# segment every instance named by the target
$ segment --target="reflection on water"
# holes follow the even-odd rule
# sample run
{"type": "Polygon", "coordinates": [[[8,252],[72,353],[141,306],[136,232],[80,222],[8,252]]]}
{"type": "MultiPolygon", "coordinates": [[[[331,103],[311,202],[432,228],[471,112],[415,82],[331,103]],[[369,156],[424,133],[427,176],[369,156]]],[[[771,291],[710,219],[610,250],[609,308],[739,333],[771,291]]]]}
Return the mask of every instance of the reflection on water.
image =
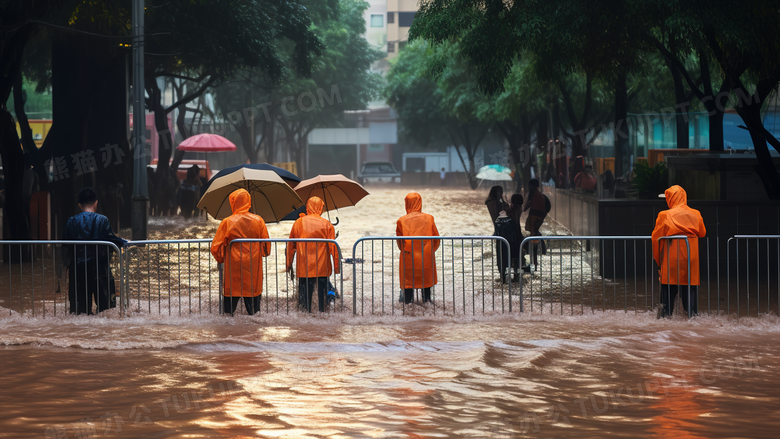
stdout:
{"type": "Polygon", "coordinates": [[[402,320],[346,322],[335,319],[299,318],[289,322],[251,318],[201,320],[199,324],[183,319],[110,319],[71,317],[47,321],[12,317],[0,320],[0,369],[2,373],[0,437],[520,437],[525,435],[544,437],[775,437],[780,426],[776,413],[780,408],[780,358],[777,354],[778,318],[770,317],[739,322],[718,317],[660,322],[649,317],[606,313],[591,317],[496,317],[479,320],[402,320]]]}

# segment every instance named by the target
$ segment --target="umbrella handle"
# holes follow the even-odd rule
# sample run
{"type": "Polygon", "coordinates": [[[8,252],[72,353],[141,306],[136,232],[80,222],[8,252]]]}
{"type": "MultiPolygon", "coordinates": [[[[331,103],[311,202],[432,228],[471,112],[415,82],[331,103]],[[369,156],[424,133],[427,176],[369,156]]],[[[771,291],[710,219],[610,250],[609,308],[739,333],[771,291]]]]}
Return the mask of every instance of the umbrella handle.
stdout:
{"type": "Polygon", "coordinates": [[[339,224],[339,219],[337,216],[336,221],[335,223],[330,223],[334,226],[335,226],[339,224]]]}

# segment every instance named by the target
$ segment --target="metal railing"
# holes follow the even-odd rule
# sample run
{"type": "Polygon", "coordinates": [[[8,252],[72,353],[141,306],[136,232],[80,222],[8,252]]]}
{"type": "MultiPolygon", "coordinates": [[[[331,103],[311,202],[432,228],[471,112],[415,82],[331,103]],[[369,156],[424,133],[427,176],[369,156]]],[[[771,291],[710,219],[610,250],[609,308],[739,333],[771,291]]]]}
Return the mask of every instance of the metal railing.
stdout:
{"type": "MultiPolygon", "coordinates": [[[[308,245],[306,251],[296,250],[293,267],[297,266],[297,258],[304,258],[308,263],[310,259],[308,244],[314,244],[314,251],[315,255],[322,245],[325,251],[330,246],[336,249],[338,256],[332,261],[331,272],[327,279],[329,286],[340,286],[337,290],[340,296],[334,304],[325,304],[329,312],[345,310],[344,301],[345,292],[343,286],[342,250],[335,240],[319,239],[236,239],[230,242],[226,251],[226,255],[232,254],[233,246],[239,245],[239,256],[246,252],[249,257],[249,279],[243,279],[244,268],[243,264],[239,266],[239,285],[233,285],[232,276],[227,280],[228,273],[223,273],[224,278],[222,286],[238,287],[244,289],[247,285],[253,289],[254,271],[255,266],[262,271],[262,297],[258,311],[262,313],[265,306],[265,313],[272,313],[279,314],[280,310],[287,314],[300,308],[306,302],[298,295],[302,292],[317,293],[308,290],[309,284],[304,284],[296,289],[296,283],[300,282],[300,278],[314,278],[316,273],[311,274],[307,271],[295,273],[296,279],[291,279],[287,274],[286,260],[287,256],[287,246],[292,243],[308,245]],[[252,258],[254,246],[261,246],[270,243],[269,255],[264,257],[262,261],[257,261],[252,258]],[[285,244],[280,255],[280,244],[285,244]],[[335,273],[338,266],[340,274],[335,273]],[[280,275],[284,280],[279,282],[280,275]]],[[[315,293],[312,300],[319,299],[315,293]]],[[[224,303],[220,309],[224,312],[224,303]]],[[[223,301],[225,296],[219,295],[223,301]]],[[[244,312],[248,311],[244,306],[244,312]]]]}
{"type": "MultiPolygon", "coordinates": [[[[258,312],[269,314],[289,314],[299,309],[297,279],[290,279],[286,271],[286,245],[293,242],[334,246],[341,274],[331,273],[326,281],[341,295],[328,311],[351,312],[355,315],[382,315],[407,314],[409,310],[401,282],[399,240],[403,240],[424,263],[412,257],[406,261],[412,278],[419,277],[414,294],[425,296],[419,287],[431,283],[431,302],[414,308],[411,314],[471,315],[512,312],[576,314],[607,310],[646,312],[656,309],[665,290],[652,253],[653,244],[649,236],[536,236],[525,238],[520,245],[520,259],[535,268],[515,287],[505,277],[524,264],[513,261],[511,246],[504,238],[493,236],[387,237],[363,237],[353,244],[351,259],[346,259],[337,242],[329,240],[250,239],[233,240],[227,251],[240,244],[250,251],[254,245],[269,245],[269,254],[260,261],[244,261],[251,277],[255,266],[263,270],[262,299],[258,312]],[[429,254],[424,243],[439,242],[439,249],[429,254]],[[427,282],[435,264],[437,282],[427,282]],[[546,253],[540,254],[541,242],[546,243],[546,253]]],[[[0,253],[7,264],[0,272],[0,306],[5,311],[38,317],[63,314],[87,304],[88,295],[103,300],[96,292],[108,291],[108,298],[119,296],[116,305],[122,315],[137,313],[180,315],[224,313],[224,274],[210,253],[211,239],[128,242],[123,249],[105,241],[0,241],[0,253]],[[64,257],[74,260],[79,269],[62,270],[64,257]],[[108,266],[113,276],[94,274],[108,266]],[[70,304],[70,284],[77,293],[70,304]]],[[[739,235],[723,240],[726,251],[721,251],[720,238],[712,246],[709,238],[698,238],[700,285],[692,285],[691,269],[682,261],[668,272],[678,271],[681,291],[688,285],[686,303],[697,303],[700,312],[752,317],[771,312],[780,313],[780,235],[739,235]],[[681,272],[687,267],[688,279],[681,272]]],[[[669,251],[696,253],[691,239],[674,235],[663,240],[686,240],[685,247],[663,246],[667,260],[675,261],[669,251]]],[[[89,313],[106,307],[91,303],[89,313]]],[[[690,306],[689,314],[696,312],[696,306],[690,306]]],[[[245,305],[236,312],[247,313],[245,305]]]]}
{"type": "MultiPolygon", "coordinates": [[[[520,245],[522,254],[527,254],[532,273],[520,286],[522,296],[528,304],[528,311],[544,313],[547,306],[550,314],[558,312],[562,315],[568,310],[569,314],[608,309],[641,312],[651,311],[660,301],[660,292],[657,298],[654,293],[656,283],[661,284],[653,258],[651,236],[532,236],[524,239],[520,245]]],[[[686,236],[674,236],[661,239],[674,240],[687,240],[686,236]]]]}
{"type": "Polygon", "coordinates": [[[123,299],[129,312],[137,313],[141,312],[174,315],[186,315],[217,312],[219,308],[219,274],[217,264],[210,254],[211,239],[188,239],[184,240],[149,240],[128,242],[124,252],[125,266],[125,288],[123,299]]]}
{"type": "Polygon", "coordinates": [[[122,275],[123,269],[120,249],[113,243],[102,241],[63,240],[57,241],[35,240],[9,240],[0,242],[3,247],[2,253],[8,267],[7,274],[3,271],[0,275],[0,283],[6,284],[8,295],[0,294],[0,305],[8,309],[9,314],[15,312],[37,316],[56,315],[58,311],[62,314],[70,312],[86,313],[90,314],[112,308],[119,303],[121,313],[125,312],[121,300],[117,300],[115,292],[122,292],[122,275]],[[68,261],[67,278],[63,279],[63,264],[68,261]],[[115,279],[113,273],[120,273],[115,279]]]}
{"type": "Polygon", "coordinates": [[[751,316],[754,311],[756,316],[760,316],[762,303],[761,298],[763,288],[766,292],[766,314],[772,311],[772,292],[776,289],[776,297],[777,315],[780,315],[780,235],[735,235],[727,240],[727,268],[728,278],[727,282],[728,300],[726,306],[730,315],[732,300],[732,270],[734,270],[735,280],[734,298],[737,316],[741,316],[743,297],[744,297],[746,316],[751,316]],[[732,242],[734,242],[734,258],[732,258],[732,242]],[[744,251],[740,251],[740,244],[744,244],[744,251]],[[766,266],[760,262],[765,257],[766,266]],[[742,279],[744,275],[744,291],[742,287],[742,279]],[[755,260],[751,263],[752,256],[755,255],[755,260]],[[774,289],[772,285],[774,279],[776,285],[774,289]],[[755,297],[751,305],[751,296],[755,297]]]}
{"type": "MultiPolygon", "coordinates": [[[[504,283],[506,274],[512,270],[510,245],[504,238],[493,236],[437,236],[387,236],[359,238],[353,245],[353,258],[347,262],[352,263],[353,313],[357,315],[372,314],[406,314],[408,305],[405,298],[406,280],[401,287],[401,280],[406,274],[400,274],[401,253],[397,241],[411,241],[411,255],[420,250],[420,257],[412,256],[411,269],[405,269],[415,281],[411,283],[415,292],[422,292],[424,303],[426,299],[422,286],[431,284],[430,306],[420,308],[414,313],[470,314],[474,315],[489,312],[512,312],[511,280],[504,283]],[[439,242],[439,248],[430,255],[425,254],[425,242],[439,242]],[[498,259],[505,259],[505,271],[498,268],[498,259]]],[[[519,305],[522,312],[522,298],[518,298],[519,305]]]]}

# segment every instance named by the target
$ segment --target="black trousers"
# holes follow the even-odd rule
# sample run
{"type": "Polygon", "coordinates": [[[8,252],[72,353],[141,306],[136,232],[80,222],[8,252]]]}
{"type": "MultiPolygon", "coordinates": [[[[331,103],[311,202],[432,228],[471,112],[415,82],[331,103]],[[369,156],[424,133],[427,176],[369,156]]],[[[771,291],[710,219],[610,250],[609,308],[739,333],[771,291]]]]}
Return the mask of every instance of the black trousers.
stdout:
{"type": "Polygon", "coordinates": [[[261,296],[259,295],[254,297],[226,296],[224,298],[224,312],[228,313],[232,316],[235,312],[238,304],[243,297],[244,302],[248,315],[252,315],[260,310],[260,302],[261,296]]]}
{"type": "Polygon", "coordinates": [[[298,291],[298,295],[299,307],[311,313],[313,295],[315,291],[317,292],[319,312],[325,312],[325,307],[328,284],[328,277],[313,277],[309,278],[299,278],[298,291]]]}
{"type": "MultiPolygon", "coordinates": [[[[414,289],[404,289],[404,303],[409,304],[413,303],[414,299],[414,289]]],[[[431,301],[431,288],[423,288],[423,302],[426,303],[431,301]]]]}
{"type": "Polygon", "coordinates": [[[93,302],[96,306],[96,312],[102,312],[112,307],[112,303],[109,295],[110,289],[110,272],[106,264],[96,267],[94,261],[83,263],[74,263],[71,260],[69,268],[69,291],[70,313],[93,315],[93,302]],[[109,272],[109,276],[104,274],[109,272]]]}
{"type": "Polygon", "coordinates": [[[698,315],[698,286],[690,286],[690,305],[688,302],[688,285],[670,285],[662,284],[661,295],[661,302],[663,306],[663,317],[668,317],[672,315],[674,311],[674,303],[678,293],[681,295],[681,301],[684,309],[687,315],[690,308],[690,315],[694,316],[698,315]]]}

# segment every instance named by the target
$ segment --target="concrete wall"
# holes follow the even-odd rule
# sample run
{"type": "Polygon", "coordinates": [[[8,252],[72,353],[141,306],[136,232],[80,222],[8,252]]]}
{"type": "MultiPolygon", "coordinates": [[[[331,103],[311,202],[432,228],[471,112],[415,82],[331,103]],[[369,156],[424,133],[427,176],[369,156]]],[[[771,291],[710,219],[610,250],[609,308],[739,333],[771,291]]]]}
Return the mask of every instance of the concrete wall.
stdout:
{"type": "MultiPolygon", "coordinates": [[[[617,199],[598,200],[589,196],[565,190],[545,187],[544,193],[550,198],[552,209],[549,215],[568,229],[573,235],[592,236],[651,236],[658,213],[668,208],[664,199],[650,201],[617,199]]],[[[728,258],[727,249],[728,239],[736,235],[780,235],[780,202],[740,200],[736,201],[701,201],[691,200],[689,206],[701,212],[707,231],[707,238],[699,240],[702,276],[706,276],[706,266],[708,262],[714,275],[719,263],[721,271],[725,273],[728,258]]],[[[635,249],[632,241],[607,241],[603,247],[603,252],[598,248],[590,249],[598,252],[604,276],[611,277],[633,276],[635,266],[640,275],[652,267],[650,242],[637,241],[635,249]]],[[[778,241],[761,242],[761,247],[757,249],[754,240],[750,251],[755,252],[760,264],[778,267],[778,241]]],[[[732,270],[736,270],[735,245],[731,244],[732,270]]],[[[601,247],[594,242],[591,247],[601,247]]],[[[741,247],[742,251],[748,251],[746,247],[741,247]]]]}

